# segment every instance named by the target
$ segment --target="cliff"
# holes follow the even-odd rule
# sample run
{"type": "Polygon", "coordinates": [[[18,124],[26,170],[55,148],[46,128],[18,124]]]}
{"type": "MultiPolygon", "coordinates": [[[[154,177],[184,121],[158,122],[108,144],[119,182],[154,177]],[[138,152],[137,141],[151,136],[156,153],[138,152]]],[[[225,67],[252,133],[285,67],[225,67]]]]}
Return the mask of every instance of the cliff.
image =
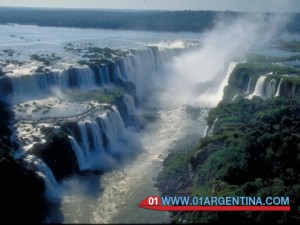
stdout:
{"type": "Polygon", "coordinates": [[[0,198],[1,213],[0,222],[31,222],[38,223],[42,222],[45,208],[45,202],[44,193],[45,189],[44,182],[41,177],[38,176],[35,171],[26,168],[22,161],[14,159],[13,154],[13,149],[9,137],[11,133],[9,126],[10,121],[13,116],[5,103],[0,102],[0,112],[1,116],[0,121],[0,174],[1,179],[0,198]]]}
{"type": "Polygon", "coordinates": [[[197,146],[193,148],[189,147],[180,153],[176,153],[170,158],[164,162],[164,168],[158,178],[158,183],[167,183],[171,181],[178,184],[184,179],[189,180],[176,189],[169,189],[167,193],[164,188],[160,188],[164,194],[173,195],[187,194],[193,196],[259,196],[263,198],[270,196],[286,196],[290,197],[291,212],[199,212],[173,213],[171,217],[173,222],[228,224],[289,223],[295,223],[300,220],[300,216],[298,208],[300,198],[299,194],[300,184],[299,180],[300,156],[299,140],[300,134],[299,79],[297,70],[264,63],[256,64],[247,63],[238,65],[231,74],[229,80],[229,85],[225,87],[223,101],[210,111],[207,120],[210,135],[202,138],[197,146]],[[184,173],[177,173],[173,176],[174,171],[187,171],[184,173]],[[176,162],[176,169],[170,170],[176,162]],[[259,79],[261,87],[257,87],[259,79]],[[178,159],[183,163],[178,163],[178,159]]]}

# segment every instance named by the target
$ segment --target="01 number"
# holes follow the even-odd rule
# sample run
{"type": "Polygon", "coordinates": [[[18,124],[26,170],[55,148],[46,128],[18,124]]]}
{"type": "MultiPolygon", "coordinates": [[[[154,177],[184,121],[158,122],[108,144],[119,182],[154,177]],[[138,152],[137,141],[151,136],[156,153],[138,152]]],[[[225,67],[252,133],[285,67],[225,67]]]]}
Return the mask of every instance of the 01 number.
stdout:
{"type": "Polygon", "coordinates": [[[149,197],[148,200],[148,205],[158,205],[158,197],[149,197]]]}

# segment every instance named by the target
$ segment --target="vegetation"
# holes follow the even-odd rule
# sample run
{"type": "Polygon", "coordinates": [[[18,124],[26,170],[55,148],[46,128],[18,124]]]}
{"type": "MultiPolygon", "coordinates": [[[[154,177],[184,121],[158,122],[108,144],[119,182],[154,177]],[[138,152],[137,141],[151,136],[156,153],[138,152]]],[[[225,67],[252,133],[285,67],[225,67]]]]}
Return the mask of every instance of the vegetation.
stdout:
{"type": "MultiPolygon", "coordinates": [[[[291,92],[293,84],[298,85],[298,80],[300,81],[300,71],[297,69],[288,67],[280,66],[267,62],[251,62],[247,63],[241,63],[237,65],[230,76],[228,81],[229,85],[224,88],[223,102],[231,102],[235,95],[243,95],[246,90],[247,90],[250,79],[252,76],[252,84],[255,84],[256,80],[258,79],[260,75],[270,73],[273,75],[269,75],[268,79],[283,79],[283,88],[285,91],[281,94],[287,96],[285,97],[291,96],[291,92]],[[286,75],[286,74],[298,76],[293,78],[284,77],[281,75],[286,75]]],[[[254,87],[251,87],[252,92],[254,89],[254,87]]]]}
{"type": "Polygon", "coordinates": [[[4,48],[3,53],[10,57],[15,56],[13,55],[17,52],[15,50],[11,49],[5,49],[4,48]]]}
{"type": "Polygon", "coordinates": [[[41,54],[43,55],[34,54],[30,55],[30,59],[36,61],[43,63],[43,65],[48,66],[55,64],[53,63],[55,62],[62,59],[61,57],[57,56],[53,53],[51,55],[49,54],[41,54]]]}
{"type": "MultiPolygon", "coordinates": [[[[212,27],[214,24],[214,20],[219,16],[224,14],[220,12],[206,11],[124,11],[94,10],[48,9],[32,9],[10,8],[0,8],[0,23],[36,24],[40,26],[52,26],[71,27],[92,28],[115,29],[147,30],[160,31],[184,31],[199,32],[212,27]]],[[[229,12],[224,12],[227,16],[232,17],[239,15],[239,13],[229,12]]]]}
{"type": "Polygon", "coordinates": [[[250,62],[273,63],[289,61],[295,61],[300,60],[300,55],[296,55],[287,57],[269,56],[253,54],[249,55],[248,54],[247,61],[250,62]]]}
{"type": "Polygon", "coordinates": [[[77,102],[94,101],[101,103],[113,104],[117,99],[122,98],[123,98],[123,93],[121,89],[116,88],[114,89],[110,88],[110,89],[99,90],[95,91],[83,92],[68,92],[68,97],[70,100],[71,101],[77,102]]]}
{"type": "Polygon", "coordinates": [[[191,146],[183,147],[183,151],[171,152],[164,162],[164,167],[157,180],[159,189],[166,195],[179,195],[183,193],[193,196],[255,196],[265,198],[269,196],[286,196],[290,198],[291,212],[200,212],[172,213],[172,222],[179,222],[225,224],[296,223],[300,221],[299,205],[300,177],[300,96],[298,91],[300,84],[299,73],[298,69],[277,66],[267,62],[257,62],[255,63],[245,63],[237,65],[229,79],[229,84],[225,89],[223,101],[215,108],[210,111],[206,121],[209,126],[214,128],[211,136],[202,138],[197,146],[193,148],[191,146]],[[257,79],[259,75],[272,72],[268,78],[282,79],[281,97],[264,100],[255,96],[251,100],[241,97],[232,102],[233,93],[242,95],[248,84],[250,77],[257,79]],[[285,74],[292,74],[295,76],[281,76],[285,74]]]}
{"type": "MultiPolygon", "coordinates": [[[[213,27],[217,19],[232,19],[247,13],[242,13],[227,11],[223,12],[207,11],[193,11],[189,10],[181,11],[141,11],[101,10],[56,9],[0,8],[0,23],[36,24],[40,26],[52,26],[71,27],[92,28],[115,29],[164,31],[179,32],[179,31],[200,32],[209,29],[213,27]]],[[[291,32],[300,32],[300,28],[299,24],[300,18],[300,13],[292,13],[288,15],[292,18],[287,25],[287,30],[291,32]]],[[[272,14],[263,14],[266,16],[272,16],[272,14]]]]}
{"type": "Polygon", "coordinates": [[[300,52],[300,41],[295,40],[291,41],[282,41],[282,39],[279,43],[279,48],[286,51],[299,52],[300,52]]]}
{"type": "Polygon", "coordinates": [[[189,175],[189,166],[188,166],[190,159],[194,153],[192,150],[194,149],[195,143],[197,143],[199,138],[197,135],[189,135],[177,141],[171,149],[168,155],[164,160],[163,165],[163,171],[158,174],[156,186],[161,190],[162,194],[167,196],[174,194],[185,194],[190,192],[190,185],[192,184],[192,180],[189,175]]]}
{"type": "MultiPolygon", "coordinates": [[[[192,182],[187,182],[185,186],[170,193],[175,195],[185,190],[192,190],[188,193],[194,196],[259,196],[263,198],[270,196],[290,196],[292,210],[288,213],[280,212],[273,213],[259,212],[242,212],[236,213],[224,212],[196,213],[174,214],[174,219],[185,218],[188,222],[199,223],[234,223],[238,224],[288,222],[295,222],[300,220],[299,208],[300,170],[300,110],[299,101],[277,98],[264,101],[258,97],[251,100],[241,98],[238,103],[227,104],[221,103],[209,112],[208,123],[217,119],[212,137],[203,138],[195,149],[176,156],[165,165],[160,177],[169,177],[170,171],[188,171],[187,159],[191,163],[194,176],[192,182]]],[[[178,182],[187,177],[186,173],[182,178],[181,173],[176,173],[177,177],[173,182],[178,182]]]]}
{"type": "Polygon", "coordinates": [[[69,43],[64,47],[65,51],[80,55],[83,59],[79,60],[77,64],[84,65],[106,65],[110,64],[119,60],[127,54],[126,50],[116,49],[107,48],[107,47],[103,48],[97,47],[90,43],[78,44],[75,45],[71,43],[69,43]]]}
{"type": "Polygon", "coordinates": [[[130,95],[135,96],[135,86],[132,86],[131,83],[127,83],[121,88],[111,88],[107,89],[105,88],[102,90],[93,91],[85,92],[75,92],[77,91],[70,92],[69,91],[67,95],[70,101],[78,102],[95,101],[99,103],[105,103],[117,106],[118,110],[126,124],[127,124],[129,117],[128,119],[128,114],[126,106],[123,100],[124,95],[124,91],[126,93],[132,94],[130,95]],[[128,92],[127,89],[129,89],[132,93],[128,92]]]}

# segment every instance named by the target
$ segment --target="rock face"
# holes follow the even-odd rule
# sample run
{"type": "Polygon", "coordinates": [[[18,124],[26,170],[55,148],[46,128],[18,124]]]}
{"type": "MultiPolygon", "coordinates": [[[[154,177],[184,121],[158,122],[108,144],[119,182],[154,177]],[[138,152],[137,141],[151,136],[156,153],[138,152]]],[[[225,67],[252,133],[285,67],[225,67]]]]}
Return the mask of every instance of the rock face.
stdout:
{"type": "Polygon", "coordinates": [[[42,223],[45,206],[45,200],[43,194],[45,190],[44,182],[41,177],[38,176],[35,171],[27,169],[20,160],[15,160],[13,157],[13,149],[10,142],[9,137],[11,134],[9,127],[9,123],[12,117],[12,115],[7,106],[7,105],[0,101],[0,115],[1,113],[0,122],[0,173],[1,180],[0,191],[0,202],[1,212],[0,221],[1,223],[14,222],[22,223],[26,222],[35,223],[42,223]]]}
{"type": "Polygon", "coordinates": [[[78,171],[78,167],[75,155],[71,145],[69,141],[68,136],[63,130],[57,130],[59,131],[54,131],[49,134],[46,139],[47,139],[45,144],[38,143],[34,145],[33,149],[28,151],[27,154],[34,155],[43,160],[51,169],[56,179],[59,180],[65,177],[70,175],[75,172],[78,171]]]}
{"type": "Polygon", "coordinates": [[[0,221],[5,222],[33,222],[37,223],[42,221],[45,208],[45,200],[43,194],[45,190],[44,182],[42,178],[37,175],[35,171],[29,170],[22,166],[22,163],[13,160],[15,159],[8,157],[0,163],[1,189],[0,195],[1,201],[0,205],[1,207],[1,216],[0,221]]]}
{"type": "Polygon", "coordinates": [[[207,150],[205,147],[204,148],[197,151],[193,157],[191,157],[190,162],[191,166],[193,171],[196,171],[197,167],[198,166],[203,164],[207,158],[208,157],[207,150]]]}

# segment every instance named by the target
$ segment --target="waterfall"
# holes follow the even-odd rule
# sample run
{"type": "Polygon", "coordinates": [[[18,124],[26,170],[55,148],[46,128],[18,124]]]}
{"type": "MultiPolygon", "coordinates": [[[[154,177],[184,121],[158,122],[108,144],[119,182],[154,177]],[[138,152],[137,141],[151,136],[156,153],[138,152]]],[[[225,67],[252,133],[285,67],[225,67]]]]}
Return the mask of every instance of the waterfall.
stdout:
{"type": "Polygon", "coordinates": [[[282,79],[281,79],[277,88],[277,89],[276,93],[274,97],[276,97],[280,96],[280,91],[282,83],[282,79]]]}
{"type": "Polygon", "coordinates": [[[217,123],[218,119],[217,117],[214,121],[214,122],[211,128],[208,133],[208,136],[212,136],[213,131],[216,123],[217,123]]]}
{"type": "Polygon", "coordinates": [[[252,99],[254,95],[255,96],[264,97],[264,93],[267,79],[267,75],[261,75],[257,81],[255,87],[255,88],[253,92],[253,93],[247,98],[252,99]]]}
{"type": "Polygon", "coordinates": [[[47,165],[46,163],[45,163],[40,159],[32,155],[29,155],[24,158],[25,162],[27,162],[29,167],[35,170],[38,175],[43,178],[45,185],[46,189],[45,193],[47,197],[53,200],[54,199],[58,198],[58,185],[56,180],[51,170],[47,165]]]}
{"type": "Polygon", "coordinates": [[[44,74],[40,73],[35,73],[26,75],[14,76],[5,76],[0,78],[0,97],[5,98],[8,96],[14,97],[15,102],[33,99],[46,96],[52,93],[53,89],[58,89],[64,91],[70,89],[83,89],[92,90],[111,83],[119,84],[125,81],[131,81],[136,85],[138,94],[142,94],[144,91],[144,87],[149,87],[161,65],[169,61],[175,56],[181,53],[185,49],[181,50],[168,48],[169,49],[159,49],[156,47],[148,47],[144,49],[132,50],[122,58],[107,65],[96,65],[76,67],[77,68],[72,67],[64,69],[56,70],[44,74]]]}
{"type": "Polygon", "coordinates": [[[292,91],[292,99],[295,99],[296,90],[297,86],[296,84],[293,84],[292,91]]]}
{"type": "Polygon", "coordinates": [[[115,148],[115,144],[124,132],[124,125],[121,117],[118,111],[115,106],[113,106],[103,114],[98,115],[95,119],[88,119],[83,122],[77,122],[77,128],[79,131],[80,137],[76,138],[74,134],[75,132],[74,128],[68,128],[69,138],[74,152],[76,156],[80,171],[90,169],[94,166],[94,160],[108,153],[115,148]]]}
{"type": "Polygon", "coordinates": [[[149,83],[150,85],[154,77],[159,68],[158,64],[159,60],[157,57],[161,56],[161,54],[159,55],[154,54],[154,52],[152,48],[145,48],[147,49],[143,49],[137,50],[133,52],[124,59],[124,74],[126,74],[128,78],[128,80],[132,82],[136,85],[138,96],[142,96],[144,94],[145,88],[145,87],[149,87],[149,83]]]}
{"type": "Polygon", "coordinates": [[[232,98],[232,102],[233,101],[240,95],[236,95],[232,98]]]}
{"type": "Polygon", "coordinates": [[[89,121],[85,122],[78,122],[78,124],[80,132],[80,136],[81,140],[80,145],[83,150],[83,153],[86,159],[88,158],[88,152],[90,148],[90,142],[88,136],[87,129],[87,125],[92,121],[89,121]]]}
{"type": "Polygon", "coordinates": [[[207,137],[209,129],[209,126],[207,125],[203,133],[203,137],[207,137]]]}
{"type": "Polygon", "coordinates": [[[110,84],[109,76],[108,74],[108,70],[106,66],[97,66],[98,68],[98,72],[102,82],[102,84],[108,84],[106,85],[110,84]]]}
{"type": "Polygon", "coordinates": [[[270,80],[272,81],[267,82],[266,88],[265,95],[266,98],[270,98],[274,96],[275,96],[277,89],[277,80],[273,78],[273,79],[270,80]]]}
{"type": "Polygon", "coordinates": [[[11,96],[22,101],[22,100],[33,99],[51,94],[53,88],[57,88],[61,90],[65,90],[74,88],[83,89],[95,89],[97,86],[96,75],[92,69],[86,66],[87,67],[71,68],[51,72],[46,74],[37,74],[17,76],[8,76],[4,78],[0,79],[0,91],[1,97],[11,96]]]}
{"type": "Polygon", "coordinates": [[[115,140],[117,136],[124,131],[124,124],[122,119],[118,111],[114,105],[112,108],[112,111],[108,111],[108,113],[99,117],[97,122],[99,123],[102,129],[103,127],[103,131],[106,135],[108,139],[111,143],[115,140]]]}
{"type": "Polygon", "coordinates": [[[226,75],[219,87],[217,92],[216,97],[219,100],[217,101],[221,101],[223,97],[224,88],[228,85],[228,82],[230,75],[236,66],[238,64],[235,62],[231,62],[228,67],[226,75]]]}
{"type": "Polygon", "coordinates": [[[124,94],[123,101],[126,106],[126,108],[128,115],[134,115],[136,110],[134,100],[130,95],[126,94],[124,94]]]}
{"type": "Polygon", "coordinates": [[[95,76],[96,76],[94,72],[88,67],[84,67],[82,68],[74,70],[76,71],[76,75],[78,80],[78,87],[83,89],[92,89],[96,87],[96,81],[95,76]]]}
{"type": "Polygon", "coordinates": [[[249,94],[250,92],[251,84],[253,77],[254,76],[251,76],[248,83],[247,88],[246,94],[249,94]]]}
{"type": "Polygon", "coordinates": [[[79,166],[79,169],[82,170],[86,169],[87,165],[86,167],[87,161],[86,163],[86,158],[83,153],[82,149],[77,142],[74,137],[69,135],[70,136],[68,136],[74,152],[79,166]]]}
{"type": "Polygon", "coordinates": [[[98,124],[94,121],[87,121],[85,122],[79,122],[78,124],[80,132],[80,140],[76,140],[73,136],[69,135],[69,139],[71,143],[74,152],[76,156],[79,167],[80,170],[84,170],[89,169],[89,163],[93,158],[96,155],[98,155],[104,152],[104,148],[102,139],[102,135],[101,130],[98,124]]]}
{"type": "Polygon", "coordinates": [[[254,96],[258,96],[264,98],[264,99],[269,98],[276,97],[280,95],[280,90],[282,82],[282,78],[278,84],[278,79],[274,78],[270,79],[268,79],[268,75],[261,75],[256,82],[255,88],[251,95],[250,93],[249,95],[249,83],[251,83],[251,78],[250,81],[248,84],[248,92],[247,90],[248,96],[245,98],[252,99],[253,97],[254,96]]]}
{"type": "Polygon", "coordinates": [[[218,119],[217,117],[214,121],[212,126],[211,127],[207,125],[204,131],[203,136],[204,137],[208,137],[212,136],[213,130],[217,121],[218,121],[218,119]]]}

